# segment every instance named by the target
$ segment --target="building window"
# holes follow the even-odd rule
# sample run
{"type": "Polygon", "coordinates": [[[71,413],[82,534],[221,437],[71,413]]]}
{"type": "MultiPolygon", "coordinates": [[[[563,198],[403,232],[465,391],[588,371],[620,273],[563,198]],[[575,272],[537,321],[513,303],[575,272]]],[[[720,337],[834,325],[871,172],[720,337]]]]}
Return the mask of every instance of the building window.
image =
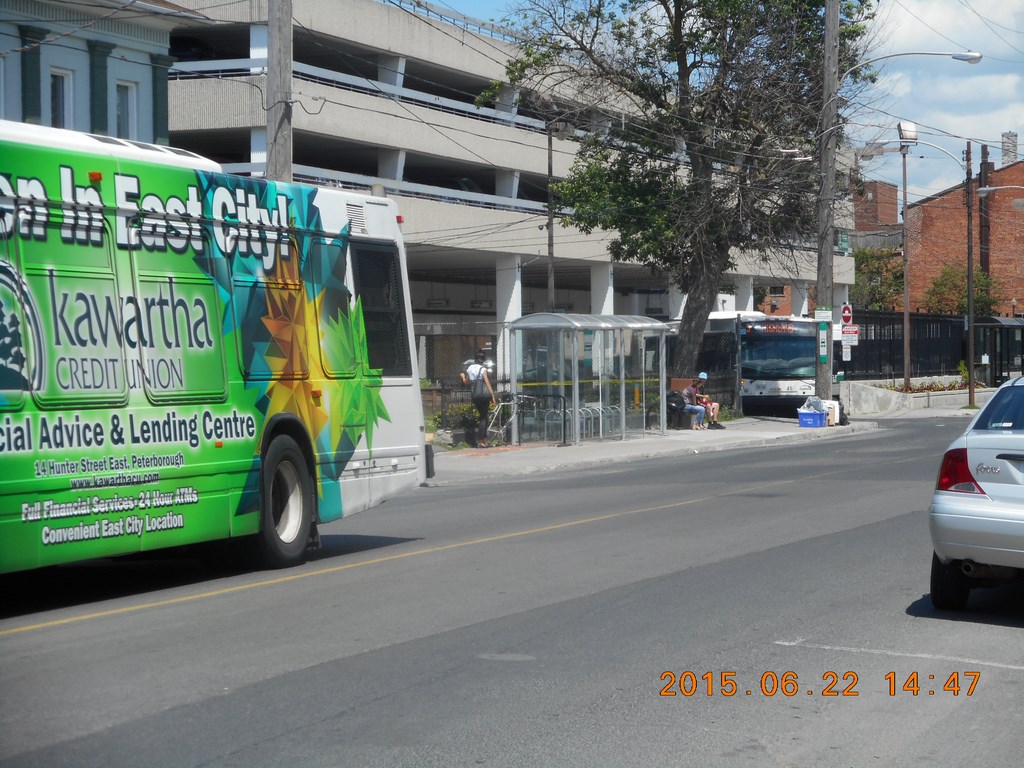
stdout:
{"type": "Polygon", "coordinates": [[[769,296],[785,296],[785,287],[780,285],[775,285],[773,286],[769,286],[768,293],[769,296]]]}
{"type": "Polygon", "coordinates": [[[72,72],[67,70],[51,69],[50,78],[50,125],[59,128],[73,128],[72,101],[72,72]]]}
{"type": "Polygon", "coordinates": [[[137,83],[119,81],[116,85],[116,137],[130,139],[137,139],[137,83]]]}

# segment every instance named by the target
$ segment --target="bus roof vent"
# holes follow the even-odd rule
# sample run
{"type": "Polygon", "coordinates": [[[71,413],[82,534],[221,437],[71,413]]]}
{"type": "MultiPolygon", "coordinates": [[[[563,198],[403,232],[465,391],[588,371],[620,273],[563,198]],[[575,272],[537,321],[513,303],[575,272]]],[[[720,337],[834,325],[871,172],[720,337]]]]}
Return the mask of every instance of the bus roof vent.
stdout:
{"type": "Polygon", "coordinates": [[[351,231],[354,233],[367,234],[365,213],[362,205],[347,202],[346,206],[348,216],[351,222],[351,231]]]}

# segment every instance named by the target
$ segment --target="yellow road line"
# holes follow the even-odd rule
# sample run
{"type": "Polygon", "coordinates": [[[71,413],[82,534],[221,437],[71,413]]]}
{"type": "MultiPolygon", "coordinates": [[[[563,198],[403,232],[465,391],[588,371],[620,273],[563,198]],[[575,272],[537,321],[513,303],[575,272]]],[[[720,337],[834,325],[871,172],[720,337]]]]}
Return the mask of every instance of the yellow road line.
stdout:
{"type": "MultiPolygon", "coordinates": [[[[761,489],[782,484],[802,483],[848,470],[836,469],[816,475],[770,482],[686,500],[610,513],[586,518],[432,547],[297,573],[240,585],[183,596],[101,611],[0,630],[0,637],[140,611],[206,599],[343,571],[351,569],[484,544],[539,534],[643,513],[661,511],[706,502],[717,498],[749,492],[753,488],[761,489]]],[[[894,463],[913,460],[912,456],[894,463]]]]}

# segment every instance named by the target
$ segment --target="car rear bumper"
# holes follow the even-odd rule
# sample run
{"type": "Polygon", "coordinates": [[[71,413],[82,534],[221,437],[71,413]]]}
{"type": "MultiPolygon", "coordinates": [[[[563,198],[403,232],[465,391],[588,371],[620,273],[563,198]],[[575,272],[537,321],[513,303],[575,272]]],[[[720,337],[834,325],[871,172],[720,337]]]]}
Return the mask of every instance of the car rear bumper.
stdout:
{"type": "Polygon", "coordinates": [[[936,493],[929,509],[929,526],[934,550],[943,564],[953,560],[970,560],[977,563],[1024,569],[1024,515],[1019,508],[1002,508],[984,496],[970,497],[964,494],[936,493]]]}

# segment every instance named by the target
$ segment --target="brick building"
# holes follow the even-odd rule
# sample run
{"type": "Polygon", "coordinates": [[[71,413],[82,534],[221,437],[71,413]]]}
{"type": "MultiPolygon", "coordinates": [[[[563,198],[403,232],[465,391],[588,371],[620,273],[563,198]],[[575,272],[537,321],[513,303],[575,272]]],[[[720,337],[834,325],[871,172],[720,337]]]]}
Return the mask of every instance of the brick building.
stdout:
{"type": "MultiPolygon", "coordinates": [[[[984,270],[1002,284],[1003,290],[997,313],[1004,316],[1016,314],[1018,309],[1013,300],[1021,302],[1020,312],[1024,312],[1024,265],[1020,262],[1024,246],[1024,211],[1016,208],[1013,201],[1024,196],[1024,162],[1005,158],[1002,167],[996,168],[993,162],[983,163],[981,171],[972,181],[972,255],[976,271],[984,270]],[[980,187],[1021,187],[995,191],[981,199],[975,192],[980,187]]],[[[910,311],[923,310],[926,292],[945,265],[967,265],[967,201],[962,184],[908,205],[906,243],[910,266],[910,311]]]]}
{"type": "Polygon", "coordinates": [[[898,189],[895,185],[885,182],[868,180],[858,183],[852,191],[854,223],[855,233],[862,234],[881,232],[889,232],[900,229],[898,189]]]}
{"type": "MultiPolygon", "coordinates": [[[[897,248],[899,244],[902,228],[899,217],[899,194],[896,186],[888,182],[869,180],[850,179],[849,198],[843,208],[843,222],[847,225],[852,225],[852,229],[842,229],[851,253],[861,248],[897,248]]],[[[774,284],[768,283],[758,295],[757,309],[767,314],[781,315],[800,314],[802,310],[798,307],[795,312],[791,288],[781,280],[774,284]]],[[[811,300],[808,305],[813,312],[815,302],[811,300]]]]}

